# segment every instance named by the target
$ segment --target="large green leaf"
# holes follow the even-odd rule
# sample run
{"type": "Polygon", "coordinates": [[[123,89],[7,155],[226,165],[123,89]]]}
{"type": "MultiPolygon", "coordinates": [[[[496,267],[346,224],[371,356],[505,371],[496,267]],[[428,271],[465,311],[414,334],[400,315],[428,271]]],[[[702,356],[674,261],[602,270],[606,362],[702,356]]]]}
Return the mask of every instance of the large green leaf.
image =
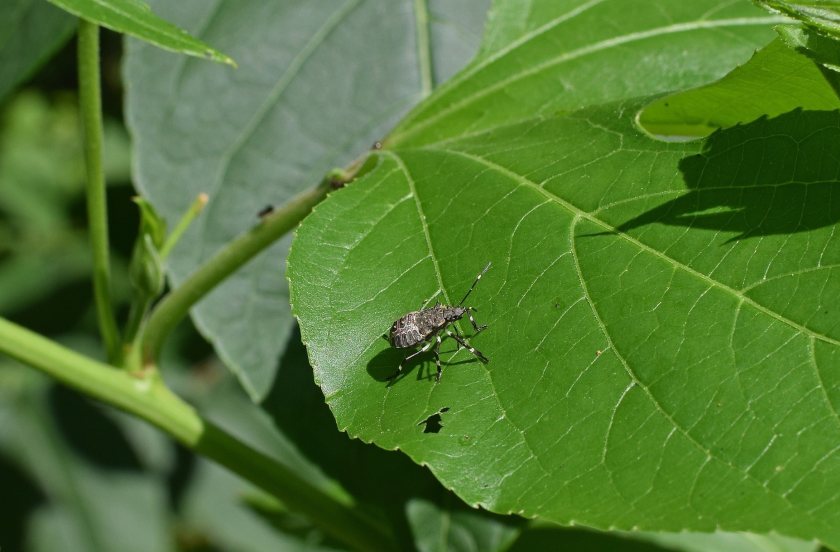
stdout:
{"type": "Polygon", "coordinates": [[[778,39],[759,51],[745,64],[737,68],[717,82],[657,99],[640,114],[639,123],[653,134],[690,137],[705,136],[717,129],[751,121],[763,115],[779,115],[799,107],[814,110],[832,110],[840,107],[840,101],[823,73],[809,57],[794,51],[778,39]]]}
{"type": "Polygon", "coordinates": [[[7,0],[4,4],[4,8],[0,13],[0,101],[11,90],[28,76],[69,38],[75,26],[75,20],[64,12],[40,0],[7,0]]]}
{"type": "Polygon", "coordinates": [[[747,533],[729,533],[718,531],[711,533],[693,533],[689,532],[671,533],[604,533],[581,528],[566,528],[536,520],[529,529],[509,548],[509,552],[531,552],[535,550],[551,550],[558,549],[556,543],[561,542],[565,545],[564,550],[584,550],[588,552],[662,552],[666,550],[685,552],[815,552],[821,548],[817,542],[796,540],[778,535],[759,535],[747,533]]]}
{"type": "Polygon", "coordinates": [[[405,143],[419,145],[492,128],[508,123],[610,101],[697,86],[719,78],[736,64],[743,62],[756,47],[769,41],[767,24],[785,20],[769,16],[745,3],[704,1],[669,5],[668,9],[661,9],[663,1],[647,2],[635,0],[618,4],[609,0],[528,1],[529,10],[519,1],[498,1],[492,10],[484,47],[476,60],[402,121],[386,141],[390,145],[405,143]]]}
{"type": "Polygon", "coordinates": [[[183,54],[200,57],[228,64],[235,65],[233,59],[192,36],[188,33],[154,14],[143,0],[48,0],[52,3],[68,12],[92,22],[118,32],[133,36],[165,49],[183,54]]]}
{"type": "Polygon", "coordinates": [[[835,92],[840,93],[837,74],[840,70],[840,47],[837,40],[822,35],[814,30],[791,25],[779,25],[776,29],[784,43],[792,49],[811,58],[824,69],[825,78],[834,86],[835,92]]]}
{"type": "Polygon", "coordinates": [[[640,535],[643,540],[685,552],[708,552],[712,551],[739,552],[816,552],[822,548],[817,541],[805,541],[793,539],[776,534],[760,535],[745,533],[726,533],[718,531],[713,533],[682,533],[678,534],[658,533],[644,533],[640,535]]]}
{"type": "MultiPolygon", "coordinates": [[[[344,165],[363,152],[434,85],[466,62],[478,43],[486,0],[464,2],[432,1],[423,11],[430,42],[427,49],[419,51],[415,35],[418,17],[415,3],[386,0],[315,0],[210,3],[199,0],[168,2],[160,0],[153,4],[160,13],[231,53],[241,64],[236,71],[170,55],[138,42],[129,42],[126,70],[128,120],[136,142],[136,182],[141,191],[170,222],[174,222],[200,192],[209,192],[210,204],[170,257],[169,273],[175,285],[232,238],[257,223],[257,213],[267,204],[281,204],[294,194],[315,184],[331,167],[344,165]]],[[[193,311],[195,321],[255,400],[267,394],[277,368],[277,362],[293,326],[282,269],[289,240],[283,240],[232,277],[193,311]]]]}
{"type": "Polygon", "coordinates": [[[835,0],[805,0],[801,1],[779,0],[756,0],[756,2],[770,10],[785,14],[822,33],[829,35],[840,36],[840,3],[835,0]]]}
{"type": "MultiPolygon", "coordinates": [[[[368,174],[322,203],[300,228],[289,260],[292,302],[318,380],[341,429],[388,449],[400,448],[470,503],[491,509],[605,528],[774,531],[840,546],[840,473],[837,360],[840,318],[830,305],[840,286],[836,277],[838,203],[833,197],[839,170],[840,118],[837,113],[795,111],[715,133],[704,143],[659,143],[637,129],[634,117],[655,93],[696,85],[725,72],[773,34],[746,4],[675,1],[558,3],[530,2],[529,14],[545,17],[523,31],[490,29],[483,55],[400,124],[368,174]],[[426,377],[433,364],[428,355],[408,364],[405,376],[388,383],[405,353],[390,348],[382,336],[394,320],[431,298],[453,305],[487,261],[494,263],[469,300],[488,329],[472,342],[492,360],[486,366],[453,345],[445,345],[443,382],[426,377]],[[443,429],[433,434],[423,433],[423,421],[438,413],[443,429]],[[494,42],[495,35],[514,39],[507,46],[494,42]]],[[[522,2],[498,1],[495,20],[522,2]]]]}
{"type": "Polygon", "coordinates": [[[810,57],[822,67],[826,79],[832,84],[836,93],[840,94],[840,78],[837,74],[840,69],[840,47],[837,42],[840,37],[840,3],[835,0],[807,0],[803,2],[791,2],[787,0],[755,0],[761,5],[772,11],[786,14],[801,24],[778,25],[777,29],[782,39],[789,47],[810,57]]]}

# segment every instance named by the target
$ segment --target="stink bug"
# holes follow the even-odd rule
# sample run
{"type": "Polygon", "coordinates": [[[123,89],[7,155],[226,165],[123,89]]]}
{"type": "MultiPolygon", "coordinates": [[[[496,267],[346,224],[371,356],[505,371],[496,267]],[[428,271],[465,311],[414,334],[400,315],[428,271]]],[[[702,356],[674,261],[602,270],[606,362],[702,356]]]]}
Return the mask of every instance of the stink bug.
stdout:
{"type": "Polygon", "coordinates": [[[471,312],[478,310],[473,307],[462,305],[491,265],[489,262],[486,267],[479,273],[463,298],[455,307],[437,304],[433,307],[407,313],[396,321],[391,327],[389,335],[389,341],[392,346],[399,349],[415,347],[425,342],[422,347],[404,358],[393,378],[400,374],[406,361],[428,350],[434,345],[433,351],[437,368],[436,381],[440,381],[442,371],[439,352],[444,334],[458,342],[459,346],[465,348],[485,364],[490,361],[479,351],[471,346],[457,331],[451,331],[446,327],[467,315],[475,331],[473,337],[485,329],[486,325],[478,326],[471,312]]]}

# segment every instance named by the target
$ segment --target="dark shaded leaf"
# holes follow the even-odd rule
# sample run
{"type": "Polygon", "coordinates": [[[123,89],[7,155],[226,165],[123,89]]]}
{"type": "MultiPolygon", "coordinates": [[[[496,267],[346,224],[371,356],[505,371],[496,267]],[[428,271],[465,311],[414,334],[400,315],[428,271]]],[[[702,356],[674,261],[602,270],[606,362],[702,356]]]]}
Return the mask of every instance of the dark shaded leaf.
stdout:
{"type": "Polygon", "coordinates": [[[58,49],[71,35],[76,23],[75,19],[58,9],[40,0],[7,0],[0,14],[0,67],[0,101],[14,88],[28,77],[58,49]]]}

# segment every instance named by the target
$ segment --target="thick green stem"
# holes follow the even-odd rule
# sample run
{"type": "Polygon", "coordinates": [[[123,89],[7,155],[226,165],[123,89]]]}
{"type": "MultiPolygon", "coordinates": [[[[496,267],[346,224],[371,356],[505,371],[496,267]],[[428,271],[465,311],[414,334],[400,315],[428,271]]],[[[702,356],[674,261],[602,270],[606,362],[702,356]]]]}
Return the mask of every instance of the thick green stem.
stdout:
{"type": "Polygon", "coordinates": [[[86,357],[4,319],[0,317],[0,351],[45,373],[71,387],[155,425],[191,449],[219,463],[277,497],[290,509],[305,516],[331,535],[357,550],[395,550],[395,543],[387,529],[364,515],[351,505],[343,503],[312,485],[285,466],[272,458],[257,451],[200,417],[192,407],[170,392],[153,370],[145,377],[139,377],[86,357]]]}
{"type": "Polygon", "coordinates": [[[105,184],[102,159],[103,141],[99,56],[99,27],[80,18],[78,32],[78,64],[79,92],[83,142],[87,175],[86,192],[88,218],[92,251],[94,296],[100,331],[109,359],[115,361],[120,355],[120,339],[111,300],[111,289],[107,210],[105,184]]]}
{"type": "Polygon", "coordinates": [[[171,332],[175,325],[185,317],[191,307],[226,278],[283,235],[295,227],[328,192],[330,187],[327,181],[295,197],[283,206],[264,218],[251,230],[230,242],[163,299],[154,309],[148,321],[143,338],[144,348],[143,359],[144,363],[153,364],[165,339],[171,332]]]}

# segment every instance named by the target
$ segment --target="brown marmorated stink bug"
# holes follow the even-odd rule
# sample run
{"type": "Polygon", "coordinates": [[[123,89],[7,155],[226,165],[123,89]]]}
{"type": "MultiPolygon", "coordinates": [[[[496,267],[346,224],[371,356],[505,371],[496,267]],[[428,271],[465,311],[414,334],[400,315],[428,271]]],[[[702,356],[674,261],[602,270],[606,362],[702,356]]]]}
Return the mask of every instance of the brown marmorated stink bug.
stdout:
{"type": "Polygon", "coordinates": [[[424,346],[405,357],[399,366],[396,374],[389,379],[394,378],[401,374],[405,362],[418,355],[428,350],[434,345],[433,351],[437,368],[436,377],[436,382],[440,381],[442,371],[440,357],[440,350],[442,339],[442,333],[458,342],[459,346],[465,348],[485,364],[490,361],[479,351],[471,346],[457,331],[451,331],[446,327],[467,315],[475,331],[473,337],[485,329],[486,325],[478,326],[471,312],[478,310],[470,306],[462,306],[481,278],[492,265],[489,261],[487,266],[479,273],[463,298],[455,307],[437,304],[433,307],[407,313],[396,321],[390,329],[389,340],[392,346],[399,349],[415,347],[425,342],[424,346]]]}

